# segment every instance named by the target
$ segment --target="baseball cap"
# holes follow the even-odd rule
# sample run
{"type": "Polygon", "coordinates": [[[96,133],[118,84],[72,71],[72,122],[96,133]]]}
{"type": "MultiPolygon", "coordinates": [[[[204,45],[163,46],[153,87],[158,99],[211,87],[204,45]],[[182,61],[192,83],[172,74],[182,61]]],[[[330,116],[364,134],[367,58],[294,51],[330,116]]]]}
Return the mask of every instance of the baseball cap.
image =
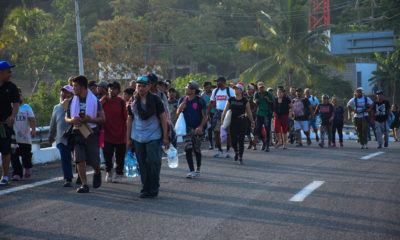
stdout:
{"type": "Polygon", "coordinates": [[[199,85],[196,81],[192,81],[188,83],[187,86],[188,88],[192,88],[193,89],[198,90],[200,86],[199,85]]]}
{"type": "Polygon", "coordinates": [[[249,84],[247,87],[247,89],[255,89],[254,85],[253,84],[249,84]]]}
{"type": "Polygon", "coordinates": [[[376,93],[376,95],[380,95],[383,94],[383,90],[377,90],[376,93]]]}
{"type": "Polygon", "coordinates": [[[218,77],[216,80],[216,82],[221,82],[219,81],[226,82],[226,79],[223,77],[218,77]]]}
{"type": "Polygon", "coordinates": [[[267,87],[267,91],[271,91],[272,90],[273,92],[273,88],[269,87],[268,89],[267,87]]]}
{"type": "Polygon", "coordinates": [[[243,84],[241,83],[236,84],[233,88],[235,89],[236,88],[242,89],[240,90],[244,91],[245,89],[245,88],[243,84]]]}
{"type": "Polygon", "coordinates": [[[146,77],[148,78],[149,82],[154,83],[154,82],[158,82],[158,78],[156,74],[152,73],[149,73],[146,77]]]}
{"type": "Polygon", "coordinates": [[[323,98],[329,99],[329,95],[325,94],[323,94],[322,97],[323,98]]]}
{"type": "Polygon", "coordinates": [[[111,86],[111,88],[115,88],[119,90],[120,91],[121,90],[121,86],[119,82],[115,81],[109,84],[108,85],[109,89],[111,86]]]}
{"type": "Polygon", "coordinates": [[[146,76],[141,76],[137,79],[137,83],[142,83],[149,84],[149,78],[146,76]]]}
{"type": "Polygon", "coordinates": [[[205,82],[204,81],[203,87],[211,86],[212,85],[211,82],[207,82],[209,81],[205,82]]]}
{"type": "Polygon", "coordinates": [[[69,85],[67,85],[63,86],[60,90],[64,90],[73,94],[74,94],[74,92],[73,87],[69,85]]]}
{"type": "Polygon", "coordinates": [[[98,88],[99,87],[107,88],[109,84],[107,81],[103,80],[98,83],[97,84],[98,88]]]}
{"type": "Polygon", "coordinates": [[[0,64],[0,70],[2,70],[10,68],[14,68],[15,66],[16,65],[11,65],[6,61],[1,61],[0,64]]]}

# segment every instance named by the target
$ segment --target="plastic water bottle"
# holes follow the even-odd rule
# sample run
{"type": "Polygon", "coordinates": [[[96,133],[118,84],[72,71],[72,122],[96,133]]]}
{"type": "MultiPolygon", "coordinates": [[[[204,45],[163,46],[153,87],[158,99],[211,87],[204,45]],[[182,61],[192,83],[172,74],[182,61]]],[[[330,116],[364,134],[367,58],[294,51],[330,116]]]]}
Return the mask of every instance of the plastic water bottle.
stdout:
{"type": "Polygon", "coordinates": [[[167,154],[168,158],[168,166],[171,168],[177,168],[178,166],[178,153],[176,149],[172,144],[169,149],[167,154]]]}
{"type": "Polygon", "coordinates": [[[135,153],[133,153],[130,151],[129,151],[125,160],[125,163],[126,177],[133,178],[131,177],[135,177],[139,175],[138,170],[138,165],[135,153]]]}

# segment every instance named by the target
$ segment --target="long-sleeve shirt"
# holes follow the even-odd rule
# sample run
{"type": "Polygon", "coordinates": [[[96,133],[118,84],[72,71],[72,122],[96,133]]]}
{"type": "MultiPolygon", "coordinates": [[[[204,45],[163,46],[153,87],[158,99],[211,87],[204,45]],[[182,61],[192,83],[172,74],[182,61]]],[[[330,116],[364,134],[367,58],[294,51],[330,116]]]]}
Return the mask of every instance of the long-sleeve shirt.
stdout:
{"type": "Polygon", "coordinates": [[[51,119],[50,127],[49,138],[52,138],[56,140],[56,144],[63,143],[61,144],[67,145],[67,140],[63,135],[70,125],[65,122],[65,114],[64,107],[61,105],[63,104],[59,104],[54,107],[51,119]]]}

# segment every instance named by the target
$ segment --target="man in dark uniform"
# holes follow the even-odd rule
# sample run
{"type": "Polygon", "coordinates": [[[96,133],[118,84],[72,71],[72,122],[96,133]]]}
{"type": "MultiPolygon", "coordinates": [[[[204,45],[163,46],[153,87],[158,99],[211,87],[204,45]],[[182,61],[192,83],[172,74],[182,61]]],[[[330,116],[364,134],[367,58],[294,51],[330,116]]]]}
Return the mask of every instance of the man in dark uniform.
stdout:
{"type": "Polygon", "coordinates": [[[0,152],[2,156],[2,177],[0,181],[0,186],[4,186],[8,185],[8,173],[10,161],[11,153],[11,136],[13,133],[13,127],[15,119],[19,109],[20,96],[16,85],[10,81],[12,74],[11,68],[15,67],[15,65],[11,65],[6,61],[1,61],[0,64],[0,152]]]}

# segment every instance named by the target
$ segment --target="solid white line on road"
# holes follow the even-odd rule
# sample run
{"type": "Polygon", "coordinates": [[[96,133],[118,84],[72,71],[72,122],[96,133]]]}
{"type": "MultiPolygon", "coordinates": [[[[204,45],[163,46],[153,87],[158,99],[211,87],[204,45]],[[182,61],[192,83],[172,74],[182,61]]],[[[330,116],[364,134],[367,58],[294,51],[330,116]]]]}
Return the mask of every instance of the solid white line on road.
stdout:
{"type": "Polygon", "coordinates": [[[373,153],[360,158],[362,160],[366,160],[376,156],[385,153],[383,152],[375,152],[377,153],[373,153]]]}
{"type": "Polygon", "coordinates": [[[296,202],[301,202],[316,189],[318,188],[326,182],[324,181],[314,181],[308,185],[291,198],[289,201],[296,202]]]}
{"type": "MultiPolygon", "coordinates": [[[[10,188],[5,190],[1,190],[0,192],[0,196],[3,195],[10,193],[19,191],[35,187],[51,183],[63,180],[63,177],[57,177],[53,178],[36,182],[29,184],[22,185],[17,187],[10,188]]],[[[86,173],[89,174],[93,174],[94,172],[95,171],[90,171],[86,173]]],[[[184,154],[186,153],[181,153],[177,155],[180,156],[186,155],[184,154]]],[[[164,157],[161,159],[165,160],[168,158],[164,157]]],[[[74,177],[77,177],[77,174],[74,174],[74,177]]]]}

